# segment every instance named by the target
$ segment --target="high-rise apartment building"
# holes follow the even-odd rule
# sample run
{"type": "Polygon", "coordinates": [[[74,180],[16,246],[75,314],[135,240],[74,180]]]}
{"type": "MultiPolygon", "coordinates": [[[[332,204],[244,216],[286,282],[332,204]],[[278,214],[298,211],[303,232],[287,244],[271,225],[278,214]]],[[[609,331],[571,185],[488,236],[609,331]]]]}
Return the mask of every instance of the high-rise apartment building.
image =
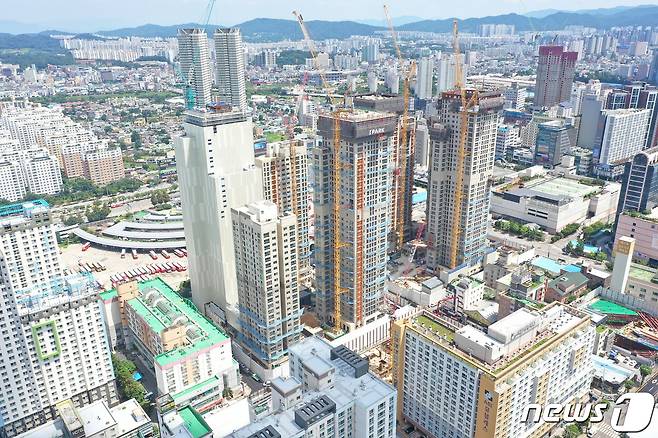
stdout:
{"type": "Polygon", "coordinates": [[[0,368],[4,379],[0,393],[0,436],[15,436],[55,418],[57,404],[69,398],[78,407],[103,398],[112,405],[118,402],[109,347],[98,302],[98,289],[92,276],[79,274],[63,277],[58,247],[48,205],[45,201],[28,202],[0,207],[0,326],[4,327],[0,341],[0,368]]]}
{"type": "Polygon", "coordinates": [[[650,120],[646,138],[646,148],[657,145],[658,139],[658,88],[654,86],[650,86],[643,82],[635,82],[625,86],[621,89],[616,89],[610,90],[605,99],[605,109],[646,109],[650,110],[650,120]]]}
{"type": "Polygon", "coordinates": [[[220,107],[217,111],[188,111],[183,126],[186,134],[176,140],[176,159],[184,218],[185,233],[193,300],[199,309],[207,314],[214,313],[225,321],[237,312],[238,298],[235,265],[235,258],[231,217],[231,208],[236,208],[263,198],[260,173],[254,164],[252,123],[250,117],[238,110],[222,111],[220,107]]]}
{"type": "Polygon", "coordinates": [[[418,63],[417,78],[415,89],[415,95],[420,99],[428,100],[432,98],[433,88],[434,59],[425,57],[420,59],[418,63]]]}
{"type": "Polygon", "coordinates": [[[57,159],[44,149],[10,150],[4,152],[0,151],[0,172],[5,176],[0,183],[0,198],[14,202],[23,199],[27,193],[52,195],[60,192],[63,182],[57,159]]]}
{"type": "Polygon", "coordinates": [[[332,347],[323,339],[316,337],[308,337],[290,348],[290,377],[286,379],[278,378],[271,381],[272,413],[230,434],[230,438],[275,438],[279,437],[292,438],[324,437],[329,438],[392,438],[396,436],[396,420],[395,416],[396,396],[395,389],[368,371],[368,361],[344,346],[332,347]]]}
{"type": "Polygon", "coordinates": [[[244,112],[247,108],[245,85],[245,64],[244,51],[241,34],[239,28],[220,28],[215,31],[214,36],[216,59],[216,77],[220,100],[225,102],[236,108],[244,112]]]}
{"type": "Polygon", "coordinates": [[[98,186],[104,186],[110,183],[121,179],[125,177],[125,171],[121,149],[118,147],[114,148],[107,148],[99,149],[86,153],[83,160],[83,168],[84,176],[98,186]]]}
{"type": "Polygon", "coordinates": [[[370,63],[374,63],[378,61],[379,57],[379,44],[369,44],[364,47],[362,53],[362,57],[364,61],[370,63]]]}
{"type": "MultiPolygon", "coordinates": [[[[430,123],[431,150],[428,183],[427,220],[428,244],[428,267],[435,269],[441,267],[454,268],[465,263],[474,263],[485,254],[486,246],[486,237],[490,206],[490,191],[496,145],[496,135],[499,119],[499,113],[502,108],[504,100],[499,92],[480,92],[477,98],[477,104],[469,109],[465,120],[468,124],[465,145],[462,181],[461,199],[457,199],[456,184],[458,177],[458,148],[461,140],[460,133],[462,120],[460,92],[454,91],[443,93],[439,103],[439,118],[430,123]],[[456,265],[451,267],[451,238],[458,232],[456,265]],[[457,202],[460,202],[461,216],[455,219],[453,213],[457,202]]],[[[466,98],[470,100],[475,90],[468,89],[466,98]]]]}
{"type": "Polygon", "coordinates": [[[523,308],[489,326],[486,333],[469,325],[461,326],[429,313],[423,313],[408,319],[395,322],[392,331],[394,385],[398,388],[398,421],[407,421],[423,434],[435,438],[454,437],[501,438],[545,436],[556,425],[542,421],[524,421],[524,413],[528,404],[577,403],[588,394],[593,374],[591,355],[595,334],[588,316],[576,309],[560,304],[554,304],[536,312],[523,308]]]}
{"type": "Polygon", "coordinates": [[[429,133],[427,123],[425,119],[419,119],[416,125],[414,153],[414,164],[424,167],[427,167],[429,162],[429,133]]]}
{"type": "Polygon", "coordinates": [[[375,313],[386,286],[387,239],[391,224],[389,219],[391,204],[392,170],[394,166],[392,155],[395,145],[395,135],[398,118],[396,114],[357,111],[341,116],[341,145],[334,145],[334,119],[328,116],[319,116],[318,127],[321,140],[313,151],[314,178],[316,285],[318,313],[325,322],[333,324],[336,286],[340,287],[340,304],[343,329],[363,325],[367,318],[375,313]],[[340,278],[334,278],[336,258],[333,250],[339,241],[340,278]],[[336,146],[339,146],[339,163],[335,163],[336,146]]]}
{"type": "Polygon", "coordinates": [[[642,212],[651,210],[658,205],[658,147],[654,147],[637,153],[631,160],[625,163],[621,192],[619,196],[619,203],[617,209],[617,216],[626,211],[633,211],[642,212]]]}
{"type": "MultiPolygon", "coordinates": [[[[437,70],[436,74],[437,80],[437,92],[440,93],[453,89],[456,83],[455,72],[455,54],[444,54],[437,62],[437,70]]],[[[467,72],[467,66],[465,63],[465,55],[460,53],[463,77],[462,78],[462,83],[465,83],[467,72]]]]}
{"type": "Polygon", "coordinates": [[[280,214],[289,212],[295,214],[297,221],[297,237],[299,268],[299,279],[302,284],[311,281],[311,273],[310,259],[311,255],[309,235],[309,195],[308,164],[307,147],[303,142],[295,140],[268,144],[265,154],[255,159],[256,167],[260,169],[263,182],[263,191],[264,199],[271,201],[278,206],[280,214]]]}
{"type": "Polygon", "coordinates": [[[240,327],[239,342],[245,347],[252,359],[256,360],[269,379],[279,374],[275,369],[282,365],[287,359],[289,348],[299,340],[301,335],[299,295],[299,267],[297,234],[298,230],[296,216],[290,212],[279,214],[276,205],[269,201],[259,201],[232,210],[236,265],[240,312],[240,327]]]}
{"type": "Polygon", "coordinates": [[[212,76],[208,43],[208,37],[203,29],[179,29],[178,34],[180,73],[185,89],[185,95],[186,107],[189,109],[195,108],[202,109],[211,102],[212,76]]]}
{"type": "Polygon", "coordinates": [[[575,64],[578,56],[578,52],[566,52],[562,46],[540,46],[539,51],[539,57],[536,81],[534,105],[537,107],[550,107],[564,101],[568,101],[570,98],[575,69],[575,64]]]}
{"type": "Polygon", "coordinates": [[[618,109],[616,110],[605,110],[601,111],[599,122],[594,145],[599,152],[597,162],[594,168],[594,174],[601,178],[612,179],[618,178],[623,174],[625,161],[631,158],[644,148],[650,121],[651,110],[647,109],[618,109]]]}
{"type": "Polygon", "coordinates": [[[43,150],[32,154],[22,162],[27,187],[29,192],[37,194],[48,194],[52,195],[60,192],[62,185],[62,181],[61,172],[56,158],[48,154],[47,151],[43,150]]]}
{"type": "Polygon", "coordinates": [[[11,202],[15,202],[24,198],[26,194],[26,188],[24,182],[22,170],[19,162],[8,160],[4,157],[0,159],[0,198],[11,202]]]}

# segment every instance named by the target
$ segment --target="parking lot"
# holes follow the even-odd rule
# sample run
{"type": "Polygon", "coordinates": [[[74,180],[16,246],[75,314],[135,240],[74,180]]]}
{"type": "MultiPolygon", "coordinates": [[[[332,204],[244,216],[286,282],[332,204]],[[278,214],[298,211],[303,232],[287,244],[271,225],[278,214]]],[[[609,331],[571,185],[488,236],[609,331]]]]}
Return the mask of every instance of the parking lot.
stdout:
{"type": "MultiPolygon", "coordinates": [[[[120,252],[102,249],[92,246],[85,251],[82,251],[82,244],[73,244],[61,250],[61,255],[64,267],[75,271],[79,266],[79,262],[101,262],[107,269],[104,271],[92,273],[94,277],[104,288],[108,289],[112,287],[110,277],[113,274],[124,272],[137,267],[142,267],[155,263],[162,263],[168,261],[175,261],[186,267],[188,265],[186,257],[180,258],[172,254],[168,260],[159,254],[157,260],[153,260],[147,253],[139,253],[137,259],[133,259],[130,253],[126,253],[125,258],[121,258],[120,252]]],[[[175,272],[155,274],[160,277],[171,286],[176,289],[182,281],[189,279],[188,270],[180,272],[175,272]]]]}

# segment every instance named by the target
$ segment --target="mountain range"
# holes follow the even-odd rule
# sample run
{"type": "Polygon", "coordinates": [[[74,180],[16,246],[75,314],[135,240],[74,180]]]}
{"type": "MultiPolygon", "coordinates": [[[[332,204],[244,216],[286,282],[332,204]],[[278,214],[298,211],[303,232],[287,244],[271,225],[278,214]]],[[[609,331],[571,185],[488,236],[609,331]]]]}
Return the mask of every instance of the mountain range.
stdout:
{"type": "MultiPolygon", "coordinates": [[[[653,5],[586,10],[570,12],[548,10],[538,11],[523,15],[513,13],[509,14],[459,20],[460,32],[477,32],[479,24],[513,24],[517,31],[541,31],[560,30],[569,25],[580,25],[599,28],[609,28],[615,26],[654,26],[658,24],[658,6],[653,5]]],[[[300,40],[303,36],[296,20],[257,18],[237,25],[241,30],[246,41],[256,42],[290,40],[300,40]]],[[[312,38],[319,40],[331,38],[346,38],[352,35],[370,36],[387,29],[386,25],[376,20],[346,21],[329,21],[316,20],[306,22],[312,38]]],[[[136,27],[116,29],[96,32],[95,35],[110,37],[136,36],[141,37],[174,37],[180,27],[205,27],[194,23],[184,23],[176,25],[167,25],[147,24],[136,27]]],[[[445,33],[451,31],[453,18],[415,21],[418,17],[398,17],[396,26],[398,31],[415,31],[445,33]]],[[[71,32],[58,32],[54,30],[41,32],[42,35],[71,32]]],[[[210,33],[219,25],[207,25],[206,30],[210,33]]],[[[4,48],[1,40],[7,40],[7,34],[0,40],[0,49],[4,48]]],[[[4,22],[0,21],[0,31],[6,31],[3,27],[4,22]]],[[[6,26],[11,29],[16,26],[6,26]]]]}

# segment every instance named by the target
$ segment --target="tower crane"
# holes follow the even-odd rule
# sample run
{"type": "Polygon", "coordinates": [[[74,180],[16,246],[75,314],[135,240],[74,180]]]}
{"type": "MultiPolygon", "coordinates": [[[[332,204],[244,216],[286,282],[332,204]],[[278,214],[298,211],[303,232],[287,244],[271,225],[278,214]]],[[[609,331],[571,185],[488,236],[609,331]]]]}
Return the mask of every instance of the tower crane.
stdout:
{"type": "Polygon", "coordinates": [[[384,5],[384,11],[395,50],[397,55],[398,61],[403,78],[403,114],[401,124],[401,129],[399,141],[400,147],[398,175],[399,188],[400,192],[397,199],[398,203],[396,214],[397,250],[401,250],[404,240],[405,210],[405,201],[404,197],[407,180],[407,152],[412,153],[413,146],[408,140],[408,108],[410,92],[410,82],[415,73],[416,65],[414,61],[411,61],[408,70],[404,73],[404,62],[397,39],[397,35],[392,22],[387,5],[384,5]]]}
{"type": "Polygon", "coordinates": [[[463,69],[461,61],[461,56],[459,44],[458,23],[456,19],[453,22],[453,48],[455,59],[455,90],[459,92],[460,96],[460,110],[459,108],[460,122],[459,137],[457,147],[456,167],[455,171],[456,177],[454,191],[454,202],[451,226],[452,226],[450,243],[449,262],[449,268],[455,268],[457,265],[457,256],[460,237],[462,230],[460,225],[462,212],[463,186],[464,179],[465,161],[467,155],[466,146],[468,139],[468,132],[469,110],[478,103],[478,93],[477,89],[473,89],[470,98],[467,94],[463,78],[463,69]]]}
{"type": "Polygon", "coordinates": [[[341,284],[341,250],[348,245],[342,241],[340,233],[340,197],[341,193],[340,186],[342,165],[340,156],[341,142],[341,117],[350,110],[341,108],[334,99],[324,71],[319,65],[317,58],[317,51],[301,14],[297,11],[292,11],[299,24],[305,40],[320,76],[322,84],[331,104],[331,116],[333,120],[333,167],[332,171],[333,187],[333,197],[332,214],[334,243],[333,248],[333,264],[334,330],[335,334],[342,332],[341,296],[346,290],[341,284]]]}

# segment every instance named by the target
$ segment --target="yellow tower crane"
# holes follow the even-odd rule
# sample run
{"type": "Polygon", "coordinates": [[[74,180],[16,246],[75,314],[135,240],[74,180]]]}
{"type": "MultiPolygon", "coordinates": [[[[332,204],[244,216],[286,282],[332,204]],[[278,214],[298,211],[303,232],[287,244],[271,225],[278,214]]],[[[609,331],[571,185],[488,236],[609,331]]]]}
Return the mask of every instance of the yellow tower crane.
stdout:
{"type": "Polygon", "coordinates": [[[461,222],[463,194],[463,188],[465,164],[467,153],[469,111],[478,101],[478,93],[477,89],[473,89],[470,98],[468,97],[466,87],[464,83],[460,49],[459,45],[458,24],[456,18],[453,22],[453,48],[455,59],[455,88],[460,94],[460,120],[459,139],[457,147],[456,166],[455,172],[456,176],[454,191],[454,201],[452,219],[452,230],[450,244],[450,257],[449,268],[455,268],[457,265],[457,257],[460,235],[462,231],[461,222]]]}
{"type": "Polygon", "coordinates": [[[334,242],[333,249],[333,271],[334,285],[333,290],[334,294],[334,332],[338,335],[342,330],[341,303],[341,295],[346,289],[341,286],[341,250],[348,245],[342,241],[340,233],[340,185],[342,165],[340,156],[341,142],[341,127],[340,123],[343,114],[350,111],[345,108],[340,108],[337,103],[333,98],[331,90],[323,70],[319,66],[317,59],[317,51],[314,43],[309,33],[302,16],[298,11],[292,11],[298,22],[321,79],[322,85],[331,103],[332,109],[331,116],[334,122],[333,137],[333,167],[332,171],[333,187],[333,204],[332,209],[333,231],[334,242]]]}
{"type": "Polygon", "coordinates": [[[410,148],[408,132],[408,110],[410,91],[410,82],[415,73],[416,67],[415,62],[411,61],[409,68],[405,74],[404,67],[404,60],[397,39],[397,35],[392,22],[387,5],[384,5],[384,11],[395,50],[397,55],[399,67],[403,78],[403,112],[399,142],[399,150],[398,159],[399,163],[398,172],[398,188],[399,192],[397,198],[398,203],[396,215],[397,249],[400,250],[404,242],[405,210],[405,196],[407,164],[407,156],[410,148]]]}

